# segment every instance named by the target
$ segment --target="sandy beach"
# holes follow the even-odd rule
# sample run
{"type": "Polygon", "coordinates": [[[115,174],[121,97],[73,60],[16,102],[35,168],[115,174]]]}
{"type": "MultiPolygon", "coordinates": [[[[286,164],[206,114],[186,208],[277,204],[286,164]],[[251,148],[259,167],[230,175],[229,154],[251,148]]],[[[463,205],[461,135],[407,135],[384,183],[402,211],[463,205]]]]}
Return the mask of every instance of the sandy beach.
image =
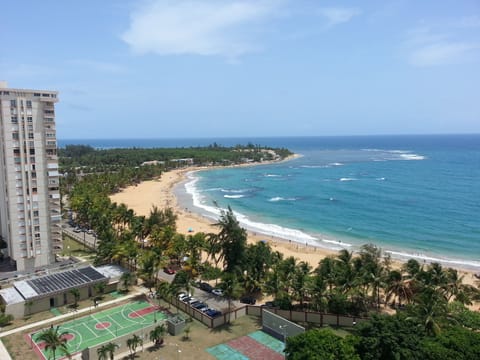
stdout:
{"type": "MultiPolygon", "coordinates": [[[[202,232],[207,233],[214,232],[218,232],[218,228],[213,225],[212,221],[188,210],[179,206],[173,190],[178,183],[186,179],[186,174],[191,171],[200,170],[205,168],[192,167],[169,171],[163,174],[159,179],[143,182],[135,186],[131,186],[116,194],[110,197],[113,202],[126,204],[129,208],[133,209],[137,215],[143,215],[148,216],[153,206],[157,206],[161,209],[168,207],[172,208],[177,216],[177,232],[184,234],[189,234],[189,229],[193,229],[194,232],[202,232]]],[[[286,257],[292,256],[296,258],[300,261],[308,262],[314,269],[321,259],[330,255],[336,255],[337,251],[291,242],[287,240],[250,232],[248,232],[248,243],[255,243],[261,240],[267,240],[274,251],[278,251],[286,257]]],[[[464,277],[464,282],[470,284],[475,284],[474,272],[468,270],[457,268],[464,277]]],[[[400,267],[402,263],[401,261],[393,260],[393,267],[400,267]]]]}

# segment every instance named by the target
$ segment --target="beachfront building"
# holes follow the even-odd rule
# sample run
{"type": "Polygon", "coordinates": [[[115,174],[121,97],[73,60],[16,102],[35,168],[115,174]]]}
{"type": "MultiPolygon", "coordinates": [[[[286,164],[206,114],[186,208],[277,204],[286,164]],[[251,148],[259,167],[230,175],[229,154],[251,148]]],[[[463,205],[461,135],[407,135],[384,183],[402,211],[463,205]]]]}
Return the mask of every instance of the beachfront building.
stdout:
{"type": "Polygon", "coordinates": [[[55,120],[55,104],[58,100],[56,91],[20,89],[8,88],[6,82],[0,80],[0,234],[5,247],[1,250],[5,258],[9,257],[18,270],[31,270],[55,262],[55,256],[62,248],[62,239],[59,182],[55,120]]]}

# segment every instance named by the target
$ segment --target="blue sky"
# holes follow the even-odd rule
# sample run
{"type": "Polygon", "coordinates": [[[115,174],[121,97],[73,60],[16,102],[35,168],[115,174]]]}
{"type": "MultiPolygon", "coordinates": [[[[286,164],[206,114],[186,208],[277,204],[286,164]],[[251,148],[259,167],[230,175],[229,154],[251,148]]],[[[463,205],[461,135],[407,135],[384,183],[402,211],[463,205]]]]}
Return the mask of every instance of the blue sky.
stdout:
{"type": "Polygon", "coordinates": [[[58,90],[60,99],[57,109],[57,136],[64,139],[81,138],[148,138],[395,134],[456,133],[480,133],[480,2],[476,0],[323,1],[319,0],[154,0],[150,1],[90,0],[75,1],[53,0],[17,0],[2,2],[0,14],[0,80],[7,80],[11,88],[34,88],[58,90]]]}

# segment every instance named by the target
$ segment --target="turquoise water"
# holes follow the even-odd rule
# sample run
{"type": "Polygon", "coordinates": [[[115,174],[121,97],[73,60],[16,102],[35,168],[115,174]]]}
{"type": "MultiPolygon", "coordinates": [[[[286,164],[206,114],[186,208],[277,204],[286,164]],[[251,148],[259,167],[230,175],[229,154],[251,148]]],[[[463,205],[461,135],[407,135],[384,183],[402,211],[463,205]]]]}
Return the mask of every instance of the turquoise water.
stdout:
{"type": "Polygon", "coordinates": [[[480,135],[440,135],[433,136],[302,137],[182,139],[95,139],[59,140],[60,147],[69,144],[86,144],[101,148],[124,147],[175,147],[204,146],[215,143],[227,146],[250,143],[268,146],[285,147],[303,156],[297,159],[283,163],[242,168],[211,170],[190,174],[190,181],[177,190],[181,203],[190,209],[216,220],[219,215],[214,203],[224,208],[230,205],[236,213],[243,226],[267,236],[274,235],[294,241],[335,249],[347,248],[352,250],[365,243],[375,243],[396,257],[414,257],[431,261],[439,260],[448,264],[480,269],[480,135]]]}
{"type": "Polygon", "coordinates": [[[280,145],[288,148],[303,156],[290,161],[271,165],[211,170],[193,173],[184,188],[193,199],[193,209],[213,218],[218,218],[218,207],[225,208],[230,205],[243,225],[250,230],[295,241],[333,249],[348,248],[352,250],[365,243],[374,243],[397,258],[414,257],[428,261],[441,261],[447,264],[480,269],[480,135],[471,136],[424,136],[313,138],[289,138],[277,139],[280,145]]]}

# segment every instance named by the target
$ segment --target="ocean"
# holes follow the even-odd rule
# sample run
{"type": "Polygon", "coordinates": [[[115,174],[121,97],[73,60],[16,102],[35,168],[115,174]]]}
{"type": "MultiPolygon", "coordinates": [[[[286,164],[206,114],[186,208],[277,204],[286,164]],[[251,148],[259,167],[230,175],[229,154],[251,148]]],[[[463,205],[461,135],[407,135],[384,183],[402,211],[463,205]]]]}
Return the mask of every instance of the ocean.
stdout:
{"type": "Polygon", "coordinates": [[[354,250],[367,243],[374,243],[397,259],[415,258],[421,261],[439,261],[446,265],[468,268],[480,269],[480,135],[421,135],[415,136],[300,137],[211,139],[75,140],[59,141],[59,146],[70,144],[87,144],[101,148],[124,147],[151,147],[200,146],[217,143],[225,146],[249,143],[287,148],[301,156],[292,160],[274,164],[245,167],[215,169],[190,173],[188,181],[178,186],[176,192],[182,205],[207,217],[218,220],[219,208],[231,207],[242,225],[252,231],[268,236],[275,236],[301,243],[337,250],[343,248],[354,250]]]}

